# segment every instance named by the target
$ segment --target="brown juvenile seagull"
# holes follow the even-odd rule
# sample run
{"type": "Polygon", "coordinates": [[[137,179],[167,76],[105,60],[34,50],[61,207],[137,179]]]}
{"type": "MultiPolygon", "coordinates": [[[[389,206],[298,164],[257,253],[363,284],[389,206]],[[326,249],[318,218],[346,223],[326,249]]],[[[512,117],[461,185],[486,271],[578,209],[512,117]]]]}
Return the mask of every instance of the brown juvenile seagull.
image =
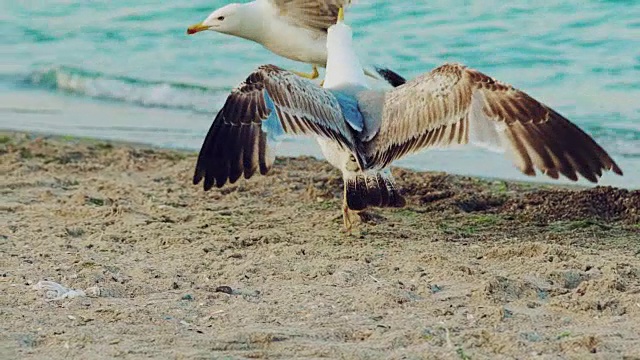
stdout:
{"type": "Polygon", "coordinates": [[[622,176],[622,171],[605,151],[588,135],[560,114],[521,91],[477,71],[458,64],[446,64],[388,91],[368,89],[362,68],[353,49],[351,29],[340,21],[329,29],[327,44],[329,56],[324,88],[273,65],[262,65],[232,91],[213,122],[200,151],[193,180],[195,185],[204,180],[204,190],[235,182],[242,176],[248,179],[256,173],[266,174],[273,164],[275,144],[285,135],[308,135],[315,136],[327,160],[342,171],[344,188],[343,209],[344,226],[348,231],[352,226],[349,210],[360,211],[370,206],[385,207],[402,207],[406,202],[397,189],[389,169],[392,162],[408,154],[429,148],[472,145],[505,151],[524,174],[534,176],[537,169],[555,180],[561,175],[575,181],[580,175],[592,182],[597,182],[602,173],[610,170],[622,176]]]}
{"type": "MultiPolygon", "coordinates": [[[[235,3],[226,5],[214,11],[202,22],[188,27],[187,34],[194,34],[208,30],[235,36],[259,43],[272,52],[283,57],[312,65],[312,70],[310,74],[293,71],[297,75],[311,79],[315,79],[319,77],[318,67],[326,67],[327,57],[326,43],[328,28],[337,22],[339,9],[350,4],[353,0],[257,0],[241,4],[235,3]]],[[[404,78],[388,69],[375,66],[364,70],[367,75],[378,80],[385,80],[393,86],[399,85],[405,82],[404,78]]]]}

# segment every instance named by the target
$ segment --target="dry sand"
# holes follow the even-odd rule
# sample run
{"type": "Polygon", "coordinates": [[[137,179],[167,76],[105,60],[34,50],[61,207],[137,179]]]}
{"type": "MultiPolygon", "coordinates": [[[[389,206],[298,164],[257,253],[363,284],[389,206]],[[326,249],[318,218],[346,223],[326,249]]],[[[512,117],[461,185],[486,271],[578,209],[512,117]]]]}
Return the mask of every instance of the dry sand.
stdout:
{"type": "Polygon", "coordinates": [[[281,158],[270,174],[206,193],[190,183],[196,154],[97,141],[1,133],[0,140],[0,283],[1,287],[0,358],[305,358],[506,359],[563,358],[640,359],[640,192],[606,188],[584,190],[486,180],[394,169],[395,176],[406,190],[409,207],[398,210],[375,210],[353,235],[341,233],[339,173],[323,162],[308,158],[281,158]],[[88,296],[47,302],[44,293],[32,287],[45,278],[75,289],[89,289],[88,296]]]}

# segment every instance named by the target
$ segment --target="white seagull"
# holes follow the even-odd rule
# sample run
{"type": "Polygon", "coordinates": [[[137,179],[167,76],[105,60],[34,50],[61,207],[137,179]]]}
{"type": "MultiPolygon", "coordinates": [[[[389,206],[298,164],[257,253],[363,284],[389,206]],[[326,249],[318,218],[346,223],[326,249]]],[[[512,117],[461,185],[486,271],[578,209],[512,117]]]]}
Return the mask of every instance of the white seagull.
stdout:
{"type": "Polygon", "coordinates": [[[212,124],[199,153],[193,183],[197,184],[204,180],[204,190],[235,182],[243,175],[248,179],[257,172],[266,174],[274,162],[274,148],[285,135],[311,135],[316,137],[327,160],[342,172],[344,188],[343,205],[343,222],[348,231],[351,227],[350,210],[359,211],[369,206],[388,207],[402,207],[406,202],[395,186],[389,167],[392,162],[406,155],[423,149],[467,144],[506,151],[524,174],[535,176],[536,169],[556,180],[560,174],[575,181],[579,175],[595,183],[604,171],[610,170],[622,176],[622,171],[610,156],[588,135],[560,114],[521,91],[479,72],[458,64],[445,64],[394,89],[386,90],[369,90],[359,61],[353,50],[351,29],[343,23],[341,10],[337,24],[329,27],[327,46],[329,54],[324,88],[273,65],[262,65],[231,92],[212,124]]]}
{"type": "MultiPolygon", "coordinates": [[[[297,75],[314,80],[319,77],[318,67],[326,67],[327,57],[326,41],[328,28],[336,23],[339,9],[350,4],[353,0],[256,0],[251,2],[241,4],[235,3],[229,4],[214,11],[202,22],[188,27],[187,34],[193,34],[208,30],[231,35],[257,42],[272,52],[283,57],[312,65],[312,70],[310,74],[293,71],[297,75]]],[[[405,82],[404,78],[388,69],[375,66],[364,70],[367,75],[373,78],[386,81],[395,87],[405,82]]]]}

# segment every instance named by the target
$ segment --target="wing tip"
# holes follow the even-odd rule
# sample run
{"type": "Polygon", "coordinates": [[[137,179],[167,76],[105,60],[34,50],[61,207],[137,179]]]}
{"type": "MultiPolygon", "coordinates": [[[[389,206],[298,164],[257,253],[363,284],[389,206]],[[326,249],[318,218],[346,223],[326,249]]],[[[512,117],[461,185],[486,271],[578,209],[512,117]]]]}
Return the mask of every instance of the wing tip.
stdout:
{"type": "Polygon", "coordinates": [[[531,164],[527,164],[529,165],[521,166],[519,167],[520,171],[524,174],[531,177],[535,177],[537,174],[534,168],[531,164]]]}
{"type": "Polygon", "coordinates": [[[222,180],[219,180],[221,181],[216,180],[215,187],[219,189],[223,187],[227,183],[226,179],[222,180]]]}
{"type": "Polygon", "coordinates": [[[197,185],[201,182],[203,178],[202,173],[201,173],[198,171],[196,171],[193,177],[192,182],[193,185],[197,185]]]}
{"type": "Polygon", "coordinates": [[[570,171],[572,172],[564,173],[563,174],[564,176],[571,181],[575,182],[578,181],[579,178],[576,172],[574,171],[570,171]]]}
{"type": "Polygon", "coordinates": [[[598,183],[604,172],[611,171],[619,176],[623,176],[623,171],[610,156],[594,139],[573,123],[552,109],[545,108],[551,112],[553,121],[538,124],[532,123],[526,129],[522,123],[512,124],[510,134],[513,149],[521,156],[522,165],[518,168],[527,175],[535,176],[533,168],[554,179],[559,179],[559,173],[568,179],[575,182],[582,178],[594,184],[598,183]],[[558,138],[564,141],[568,139],[571,144],[580,144],[569,148],[558,138]],[[541,144],[536,142],[535,138],[543,140],[541,144]],[[520,128],[514,128],[515,124],[520,124],[520,128]],[[536,155],[535,157],[528,154],[536,155]]]}
{"type": "Polygon", "coordinates": [[[206,192],[210,190],[213,187],[214,181],[210,178],[205,177],[205,181],[203,184],[203,190],[206,192]]]}
{"type": "MultiPolygon", "coordinates": [[[[578,181],[580,177],[581,177],[594,184],[598,184],[603,174],[601,170],[610,171],[620,176],[623,176],[623,171],[616,163],[612,162],[612,163],[608,165],[604,165],[596,170],[592,172],[581,172],[579,177],[576,172],[561,172],[564,177],[571,181],[576,182],[578,181]]],[[[558,171],[560,169],[545,169],[540,172],[556,180],[560,178],[558,171]]],[[[536,171],[532,168],[527,169],[520,169],[525,175],[532,176],[536,176],[536,171]]]]}
{"type": "Polygon", "coordinates": [[[616,163],[612,161],[612,162],[608,170],[611,171],[612,171],[616,174],[620,176],[622,176],[624,175],[622,170],[616,163]]]}
{"type": "Polygon", "coordinates": [[[599,182],[600,178],[595,174],[589,174],[589,176],[585,176],[583,173],[583,177],[588,181],[594,184],[596,184],[599,182]]]}
{"type": "Polygon", "coordinates": [[[406,78],[405,78],[396,72],[388,68],[377,66],[372,67],[378,75],[382,77],[382,81],[383,79],[393,87],[398,87],[404,85],[406,82],[406,78]]]}
{"type": "Polygon", "coordinates": [[[559,174],[558,170],[554,168],[549,168],[551,169],[546,169],[542,172],[546,175],[550,177],[555,180],[559,179],[559,174]]]}

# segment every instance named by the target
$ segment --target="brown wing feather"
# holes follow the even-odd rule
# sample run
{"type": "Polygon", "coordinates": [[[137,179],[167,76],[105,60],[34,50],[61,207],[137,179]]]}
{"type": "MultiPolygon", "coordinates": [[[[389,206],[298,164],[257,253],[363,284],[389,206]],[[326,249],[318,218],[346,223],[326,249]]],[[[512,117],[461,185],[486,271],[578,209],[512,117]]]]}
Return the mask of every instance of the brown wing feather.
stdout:
{"type": "Polygon", "coordinates": [[[349,5],[352,0],[270,0],[276,7],[279,11],[279,15],[285,18],[293,24],[314,30],[318,30],[326,32],[328,28],[337,22],[338,11],[340,7],[345,7],[349,5]]]}
{"type": "Polygon", "coordinates": [[[283,132],[294,135],[315,135],[327,138],[338,143],[348,150],[357,148],[351,129],[345,121],[338,101],[330,92],[305,79],[272,65],[263,65],[255,71],[229,95],[223,107],[216,116],[204,141],[198,157],[193,182],[197,184],[204,180],[204,187],[206,191],[214,186],[221,187],[227,182],[233,183],[243,176],[249,178],[258,171],[264,175],[271,167],[274,159],[273,150],[269,148],[268,135],[263,126],[263,122],[269,118],[271,111],[265,97],[266,92],[272,101],[283,132]]]}
{"type": "Polygon", "coordinates": [[[475,70],[456,64],[446,64],[393,90],[386,97],[382,115],[382,125],[377,135],[367,145],[368,164],[377,167],[386,167],[394,160],[413,152],[429,147],[444,147],[471,143],[476,145],[508,150],[518,168],[527,175],[535,175],[536,168],[554,179],[561,174],[572,180],[577,180],[577,173],[595,183],[603,171],[610,170],[622,176],[622,171],[606,152],[588,135],[557,112],[534,99],[525,93],[475,70]]]}
{"type": "Polygon", "coordinates": [[[452,65],[445,65],[412,80],[388,93],[384,101],[381,126],[377,135],[366,145],[369,164],[381,167],[385,167],[394,160],[426,147],[446,146],[449,141],[461,144],[468,143],[468,110],[471,104],[472,92],[470,88],[461,84],[463,80],[463,68],[452,65]]]}

